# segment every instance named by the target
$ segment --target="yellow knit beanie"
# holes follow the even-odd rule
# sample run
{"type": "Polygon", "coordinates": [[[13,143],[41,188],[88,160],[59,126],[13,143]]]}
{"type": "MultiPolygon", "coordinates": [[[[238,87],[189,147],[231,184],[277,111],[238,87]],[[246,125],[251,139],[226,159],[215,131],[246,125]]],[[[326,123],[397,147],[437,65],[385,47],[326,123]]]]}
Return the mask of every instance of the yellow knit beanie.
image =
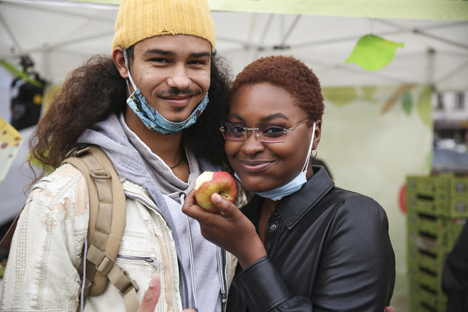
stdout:
{"type": "Polygon", "coordinates": [[[214,23],[211,16],[207,0],[121,0],[118,14],[115,26],[115,34],[112,45],[112,50],[119,46],[126,49],[143,40],[154,36],[184,34],[196,36],[208,40],[211,44],[213,51],[215,47],[215,38],[214,23]]]}

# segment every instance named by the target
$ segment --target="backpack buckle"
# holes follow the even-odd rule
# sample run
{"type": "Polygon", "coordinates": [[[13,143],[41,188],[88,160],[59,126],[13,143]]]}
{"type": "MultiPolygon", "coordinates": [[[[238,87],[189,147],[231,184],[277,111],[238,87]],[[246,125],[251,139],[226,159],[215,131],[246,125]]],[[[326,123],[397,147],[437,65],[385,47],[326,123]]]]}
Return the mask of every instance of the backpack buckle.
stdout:
{"type": "Polygon", "coordinates": [[[120,284],[119,291],[120,295],[123,297],[133,288],[135,289],[135,293],[139,291],[139,287],[137,283],[131,278],[128,272],[124,269],[117,265],[115,265],[123,274],[125,276],[126,280],[121,280],[122,283],[120,284]]]}
{"type": "Polygon", "coordinates": [[[106,171],[102,169],[94,169],[90,171],[90,175],[95,179],[111,179],[111,175],[106,171]]]}
{"type": "Polygon", "coordinates": [[[66,154],[65,158],[73,157],[77,157],[80,156],[80,155],[90,151],[90,147],[81,148],[81,149],[78,147],[74,147],[66,154]]]}

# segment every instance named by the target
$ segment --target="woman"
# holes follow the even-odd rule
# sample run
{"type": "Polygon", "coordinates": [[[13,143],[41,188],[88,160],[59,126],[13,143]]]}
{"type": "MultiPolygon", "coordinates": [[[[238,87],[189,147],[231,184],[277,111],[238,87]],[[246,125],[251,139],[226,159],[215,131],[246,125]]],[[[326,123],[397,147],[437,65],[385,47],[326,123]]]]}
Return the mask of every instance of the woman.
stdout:
{"type": "Polygon", "coordinates": [[[321,121],[324,108],[319,81],[308,67],[292,57],[274,56],[258,60],[247,66],[237,77],[230,92],[229,117],[222,125],[221,129],[225,138],[225,148],[230,164],[246,190],[255,194],[248,204],[240,210],[216,193],[211,198],[221,213],[208,212],[197,206],[193,192],[188,195],[182,211],[200,222],[202,233],[205,238],[235,255],[239,262],[229,295],[227,311],[383,311],[390,301],[394,285],[395,258],[388,234],[388,222],[385,212],[377,202],[365,196],[336,187],[322,167],[309,165],[311,150],[316,152],[321,136],[321,121]]]}

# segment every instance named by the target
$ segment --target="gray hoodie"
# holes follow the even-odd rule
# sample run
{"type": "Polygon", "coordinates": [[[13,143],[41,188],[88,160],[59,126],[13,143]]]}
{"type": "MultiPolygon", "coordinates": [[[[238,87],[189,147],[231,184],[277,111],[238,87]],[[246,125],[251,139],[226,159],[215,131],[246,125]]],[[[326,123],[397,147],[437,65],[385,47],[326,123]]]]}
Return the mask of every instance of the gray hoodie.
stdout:
{"type": "MultiPolygon", "coordinates": [[[[184,254],[181,245],[186,245],[185,241],[181,244],[170,208],[167,203],[167,196],[178,202],[185,197],[182,195],[192,189],[196,176],[203,171],[215,171],[220,170],[201,159],[196,160],[197,164],[193,164],[195,158],[187,151],[191,172],[188,183],[180,181],[171,174],[166,173],[169,168],[166,164],[150,151],[148,147],[126,126],[123,116],[112,114],[106,119],[96,123],[90,128],[86,130],[78,140],[79,144],[91,144],[99,146],[106,154],[112,162],[116,171],[121,177],[144,187],[146,191],[159,209],[171,230],[178,255],[184,254]]],[[[180,290],[183,308],[194,307],[193,297],[188,290],[191,283],[186,278],[181,259],[179,255],[180,280],[180,290]]]]}

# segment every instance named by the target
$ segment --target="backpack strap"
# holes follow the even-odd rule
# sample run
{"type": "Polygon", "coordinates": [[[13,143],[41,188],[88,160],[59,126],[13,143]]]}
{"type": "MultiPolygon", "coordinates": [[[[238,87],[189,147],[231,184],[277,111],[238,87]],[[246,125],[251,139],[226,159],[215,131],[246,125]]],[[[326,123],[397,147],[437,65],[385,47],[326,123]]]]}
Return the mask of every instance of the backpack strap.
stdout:
{"type": "MultiPolygon", "coordinates": [[[[108,279],[118,290],[123,298],[126,312],[133,312],[138,310],[139,304],[136,294],[139,288],[135,281],[130,278],[128,272],[116,265],[115,263],[126,224],[126,206],[125,195],[119,178],[112,164],[104,152],[95,146],[89,146],[79,150],[72,150],[63,162],[71,164],[83,173],[88,187],[89,197],[89,226],[87,240],[88,246],[86,261],[85,297],[99,295],[106,289],[108,279]]],[[[82,274],[84,257],[82,257],[82,262],[80,266],[80,274],[82,274]]]]}

